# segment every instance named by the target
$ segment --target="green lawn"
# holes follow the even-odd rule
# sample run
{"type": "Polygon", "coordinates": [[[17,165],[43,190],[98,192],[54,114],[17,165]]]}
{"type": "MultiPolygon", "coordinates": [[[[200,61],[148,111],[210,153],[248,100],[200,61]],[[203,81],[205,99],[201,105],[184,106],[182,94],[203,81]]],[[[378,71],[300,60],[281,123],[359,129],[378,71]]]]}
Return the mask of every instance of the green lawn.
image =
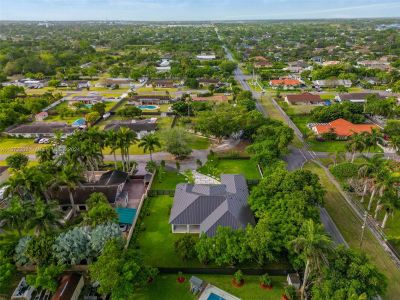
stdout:
{"type": "Polygon", "coordinates": [[[139,234],[138,241],[141,253],[143,253],[144,261],[146,264],[157,267],[198,267],[202,266],[197,259],[186,261],[181,260],[176,254],[174,247],[174,242],[181,236],[178,234],[172,234],[170,225],[168,222],[170,212],[173,202],[173,198],[168,196],[159,196],[155,197],[151,197],[146,201],[150,201],[149,210],[149,214],[143,220],[145,230],[139,234]]]}
{"type": "Polygon", "coordinates": [[[190,134],[190,136],[189,147],[195,150],[204,150],[209,148],[210,146],[210,141],[208,138],[199,136],[194,134],[190,134]]]}
{"type": "Polygon", "coordinates": [[[199,172],[206,174],[210,174],[218,178],[219,178],[221,174],[240,174],[244,175],[248,179],[260,179],[261,176],[258,170],[257,165],[254,161],[245,159],[236,159],[238,160],[230,159],[219,159],[214,167],[212,162],[207,162],[203,167],[199,168],[199,172]]]}
{"type": "MultiPolygon", "coordinates": [[[[233,287],[231,281],[233,276],[227,275],[207,275],[201,274],[196,276],[225,291],[244,300],[267,300],[272,299],[276,300],[280,298],[283,293],[283,289],[285,282],[285,277],[280,276],[272,277],[273,283],[273,290],[264,290],[259,287],[259,280],[258,276],[244,276],[245,284],[240,288],[233,287]]],[[[198,298],[190,293],[190,285],[188,281],[192,275],[185,275],[186,279],[185,283],[181,284],[177,283],[177,275],[166,275],[162,274],[156,278],[154,282],[147,287],[139,290],[133,295],[132,299],[144,300],[163,299],[168,300],[166,299],[193,300],[198,298]]]]}
{"type": "MultiPolygon", "coordinates": [[[[308,143],[313,151],[320,152],[347,152],[346,147],[346,141],[323,141],[309,140],[308,143]]],[[[383,151],[380,147],[376,146],[370,150],[370,152],[377,153],[382,153],[383,151]]]]}
{"type": "Polygon", "coordinates": [[[310,117],[309,115],[299,114],[293,114],[295,115],[290,115],[291,120],[293,121],[300,131],[304,134],[309,134],[312,132],[307,126],[307,124],[311,122],[310,117]]]}
{"type": "MultiPolygon", "coordinates": [[[[304,168],[310,170],[319,176],[322,184],[327,192],[325,199],[325,206],[337,226],[350,246],[355,249],[359,249],[359,244],[361,233],[361,220],[359,220],[337,189],[329,180],[324,170],[314,163],[311,162],[306,164],[304,168]]],[[[400,270],[399,270],[379,243],[367,229],[366,231],[362,250],[365,251],[372,261],[388,278],[388,290],[385,296],[383,295],[385,299],[397,299],[400,294],[400,270]]]]}
{"type": "Polygon", "coordinates": [[[160,180],[159,173],[157,173],[155,177],[151,188],[154,190],[175,190],[175,188],[178,183],[182,183],[187,182],[185,176],[179,173],[175,172],[167,171],[160,180]]]}
{"type": "Polygon", "coordinates": [[[0,138],[0,154],[11,154],[18,153],[29,154],[33,154],[38,150],[44,147],[46,147],[46,145],[40,144],[35,144],[33,139],[13,138],[0,138]]]}

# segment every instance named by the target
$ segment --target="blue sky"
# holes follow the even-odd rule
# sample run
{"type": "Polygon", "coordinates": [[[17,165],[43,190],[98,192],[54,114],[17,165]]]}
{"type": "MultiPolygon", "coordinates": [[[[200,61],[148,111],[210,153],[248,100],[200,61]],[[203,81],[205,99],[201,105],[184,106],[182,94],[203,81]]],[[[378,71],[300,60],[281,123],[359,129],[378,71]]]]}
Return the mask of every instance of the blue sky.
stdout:
{"type": "Polygon", "coordinates": [[[261,19],[301,19],[324,18],[351,18],[374,17],[400,17],[400,0],[0,0],[0,20],[136,20],[140,21],[203,20],[238,20],[261,19]]]}

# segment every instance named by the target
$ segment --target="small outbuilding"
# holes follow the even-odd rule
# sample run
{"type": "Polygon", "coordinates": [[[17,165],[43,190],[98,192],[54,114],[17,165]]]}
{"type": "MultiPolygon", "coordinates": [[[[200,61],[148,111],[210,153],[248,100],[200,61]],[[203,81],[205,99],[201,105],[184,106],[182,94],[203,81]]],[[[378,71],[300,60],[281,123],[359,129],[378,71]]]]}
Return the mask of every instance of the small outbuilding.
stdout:
{"type": "Polygon", "coordinates": [[[190,283],[190,290],[194,295],[201,293],[205,286],[206,285],[204,281],[201,279],[195,276],[192,276],[189,281],[190,283]]]}

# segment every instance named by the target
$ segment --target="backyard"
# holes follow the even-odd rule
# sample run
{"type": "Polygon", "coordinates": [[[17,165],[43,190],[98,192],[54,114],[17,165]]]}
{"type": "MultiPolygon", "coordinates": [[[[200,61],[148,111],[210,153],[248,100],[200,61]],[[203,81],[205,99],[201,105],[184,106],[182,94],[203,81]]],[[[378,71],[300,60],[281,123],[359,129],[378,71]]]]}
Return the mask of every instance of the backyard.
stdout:
{"type": "MultiPolygon", "coordinates": [[[[271,290],[260,289],[258,276],[244,276],[245,283],[241,288],[237,288],[232,285],[232,276],[228,275],[211,275],[201,274],[196,276],[221,289],[244,300],[259,300],[280,299],[283,292],[283,288],[286,282],[285,277],[279,276],[271,277],[273,282],[273,289],[271,290]]],[[[183,284],[177,283],[177,275],[172,275],[160,274],[148,287],[137,290],[131,299],[141,300],[166,299],[193,300],[198,298],[190,292],[190,287],[189,280],[192,275],[185,275],[186,280],[183,284]]]]}
{"type": "Polygon", "coordinates": [[[166,171],[164,175],[160,178],[160,174],[161,173],[157,172],[152,185],[151,189],[154,190],[175,190],[176,185],[180,183],[184,183],[187,182],[185,176],[177,172],[170,171],[166,171]]]}

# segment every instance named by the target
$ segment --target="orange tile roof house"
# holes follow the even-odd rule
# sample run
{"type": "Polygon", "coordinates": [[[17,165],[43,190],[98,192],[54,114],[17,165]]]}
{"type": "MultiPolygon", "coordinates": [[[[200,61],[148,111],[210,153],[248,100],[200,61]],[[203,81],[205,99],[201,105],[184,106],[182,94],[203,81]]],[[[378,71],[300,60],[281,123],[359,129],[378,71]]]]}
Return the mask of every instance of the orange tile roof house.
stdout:
{"type": "Polygon", "coordinates": [[[271,80],[270,82],[270,86],[273,86],[271,87],[276,88],[280,86],[286,88],[290,88],[299,86],[303,83],[302,82],[296,79],[284,78],[283,79],[271,80]]]}
{"type": "Polygon", "coordinates": [[[299,104],[312,105],[319,105],[324,103],[324,101],[319,95],[315,95],[310,93],[303,93],[301,94],[296,94],[286,95],[285,98],[285,102],[286,102],[293,105],[299,104]]]}
{"type": "Polygon", "coordinates": [[[375,125],[371,124],[354,124],[346,120],[342,119],[338,119],[326,124],[317,124],[312,127],[312,129],[317,135],[321,135],[325,133],[334,132],[339,137],[337,138],[345,139],[355,134],[366,132],[371,133],[373,128],[379,128],[375,125]]]}

